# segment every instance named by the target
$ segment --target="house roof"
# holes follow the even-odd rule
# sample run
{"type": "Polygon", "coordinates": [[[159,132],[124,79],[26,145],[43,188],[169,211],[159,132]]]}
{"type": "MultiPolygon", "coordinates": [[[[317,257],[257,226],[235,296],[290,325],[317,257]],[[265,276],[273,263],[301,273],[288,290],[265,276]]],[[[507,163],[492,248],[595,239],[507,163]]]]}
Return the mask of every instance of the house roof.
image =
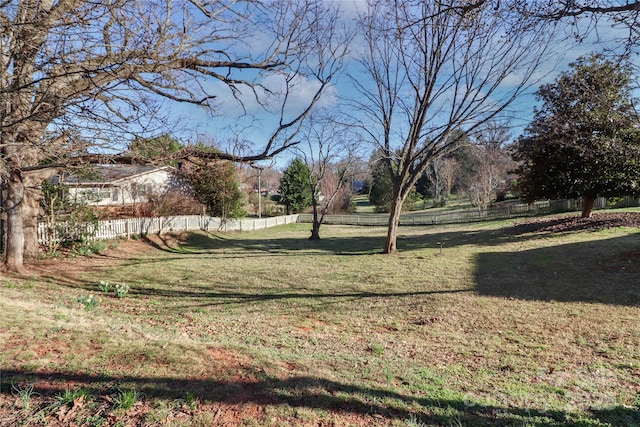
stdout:
{"type": "Polygon", "coordinates": [[[78,174],[73,172],[66,174],[64,180],[67,184],[72,184],[89,185],[93,184],[97,185],[114,184],[120,181],[131,179],[138,176],[161,170],[172,170],[173,168],[169,166],[164,166],[158,167],[154,166],[132,165],[107,164],[92,166],[89,170],[82,174],[78,174]]]}

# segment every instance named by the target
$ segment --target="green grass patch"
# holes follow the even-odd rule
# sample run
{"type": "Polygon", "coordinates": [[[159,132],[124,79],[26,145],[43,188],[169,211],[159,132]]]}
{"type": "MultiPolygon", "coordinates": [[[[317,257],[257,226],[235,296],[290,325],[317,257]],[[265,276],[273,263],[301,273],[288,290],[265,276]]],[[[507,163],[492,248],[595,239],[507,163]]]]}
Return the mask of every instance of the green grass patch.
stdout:
{"type": "Polygon", "coordinates": [[[510,220],[461,226],[403,228],[398,243],[401,253],[391,256],[380,255],[386,229],[323,225],[321,242],[309,242],[306,223],[247,233],[189,234],[178,249],[149,251],[132,257],[88,267],[81,276],[67,275],[12,280],[0,288],[0,340],[5,344],[0,359],[0,421],[15,425],[37,416],[44,420],[80,416],[110,423],[161,422],[176,425],[207,425],[233,422],[260,425],[627,425],[640,424],[638,409],[640,386],[640,235],[635,228],[564,234],[515,233],[510,220]],[[97,283],[128,283],[126,298],[111,298],[97,283]],[[85,295],[103,295],[91,310],[85,295]]]}

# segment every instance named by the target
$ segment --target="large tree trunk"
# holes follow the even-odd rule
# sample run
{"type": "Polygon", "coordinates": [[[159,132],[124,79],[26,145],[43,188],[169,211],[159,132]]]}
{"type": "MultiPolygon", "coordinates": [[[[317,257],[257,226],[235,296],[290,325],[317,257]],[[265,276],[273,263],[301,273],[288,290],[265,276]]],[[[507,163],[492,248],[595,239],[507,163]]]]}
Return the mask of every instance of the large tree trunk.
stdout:
{"type": "Polygon", "coordinates": [[[401,212],[404,200],[400,192],[394,189],[394,197],[389,218],[387,236],[384,249],[383,250],[383,254],[392,254],[397,252],[397,236],[401,212]]]}
{"type": "Polygon", "coordinates": [[[37,232],[38,230],[38,224],[39,204],[41,197],[41,190],[34,188],[35,183],[28,183],[29,179],[25,176],[25,197],[22,206],[22,211],[24,235],[24,256],[25,260],[34,260],[38,258],[39,254],[39,248],[37,232]]]}
{"type": "Polygon", "coordinates": [[[581,217],[586,219],[591,218],[593,208],[595,200],[595,196],[591,196],[583,195],[582,198],[582,212],[581,217]]]}
{"type": "Polygon", "coordinates": [[[52,168],[28,172],[23,176],[24,188],[24,201],[22,207],[24,234],[24,256],[25,260],[34,260],[38,258],[40,251],[37,232],[38,230],[38,222],[40,211],[40,202],[43,197],[42,186],[42,182],[60,172],[58,168],[52,168]]]}
{"type": "Polygon", "coordinates": [[[18,172],[14,171],[9,174],[7,182],[7,195],[4,204],[7,217],[6,236],[6,249],[4,267],[6,271],[18,273],[22,274],[26,273],[24,266],[24,230],[22,209],[25,191],[22,179],[18,172]]]}

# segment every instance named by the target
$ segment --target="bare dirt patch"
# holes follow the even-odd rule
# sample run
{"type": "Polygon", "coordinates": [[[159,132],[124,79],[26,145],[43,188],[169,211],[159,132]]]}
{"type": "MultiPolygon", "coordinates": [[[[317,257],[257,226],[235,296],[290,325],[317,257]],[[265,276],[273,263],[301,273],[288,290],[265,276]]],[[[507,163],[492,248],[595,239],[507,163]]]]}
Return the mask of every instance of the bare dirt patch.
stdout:
{"type": "Polygon", "coordinates": [[[70,253],[64,253],[59,257],[44,258],[27,265],[27,269],[30,276],[39,277],[49,276],[54,277],[76,278],[82,273],[108,266],[136,257],[143,256],[155,251],[173,251],[181,244],[183,235],[153,235],[138,239],[128,239],[118,240],[110,243],[106,250],[96,255],[86,256],[74,255],[70,253]]]}
{"type": "Polygon", "coordinates": [[[620,227],[640,228],[640,212],[621,212],[619,213],[604,213],[594,214],[592,218],[586,219],[577,216],[573,216],[549,218],[549,217],[528,219],[518,224],[513,227],[516,234],[537,233],[565,233],[583,231],[597,231],[605,229],[620,227]]]}

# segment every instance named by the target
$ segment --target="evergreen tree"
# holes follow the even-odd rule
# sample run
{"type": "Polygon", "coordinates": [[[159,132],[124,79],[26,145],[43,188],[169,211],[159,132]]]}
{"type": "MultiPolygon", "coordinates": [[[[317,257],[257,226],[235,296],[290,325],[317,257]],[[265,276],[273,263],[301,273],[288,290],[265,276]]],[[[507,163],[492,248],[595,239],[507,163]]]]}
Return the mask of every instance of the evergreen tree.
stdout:
{"type": "Polygon", "coordinates": [[[246,212],[242,209],[243,201],[243,195],[239,187],[235,164],[229,161],[217,161],[204,165],[197,165],[191,168],[188,172],[184,172],[184,177],[191,187],[195,198],[206,206],[208,215],[224,218],[237,218],[245,216],[246,212]]]}
{"type": "Polygon", "coordinates": [[[372,164],[371,177],[371,186],[369,194],[369,202],[375,206],[376,212],[390,212],[393,199],[393,184],[392,179],[387,167],[383,162],[378,161],[372,164]]]}
{"type": "Polygon", "coordinates": [[[299,158],[295,158],[285,171],[281,180],[280,189],[281,198],[279,203],[286,207],[287,213],[298,213],[310,206],[312,201],[311,184],[311,173],[306,163],[299,158]]]}

